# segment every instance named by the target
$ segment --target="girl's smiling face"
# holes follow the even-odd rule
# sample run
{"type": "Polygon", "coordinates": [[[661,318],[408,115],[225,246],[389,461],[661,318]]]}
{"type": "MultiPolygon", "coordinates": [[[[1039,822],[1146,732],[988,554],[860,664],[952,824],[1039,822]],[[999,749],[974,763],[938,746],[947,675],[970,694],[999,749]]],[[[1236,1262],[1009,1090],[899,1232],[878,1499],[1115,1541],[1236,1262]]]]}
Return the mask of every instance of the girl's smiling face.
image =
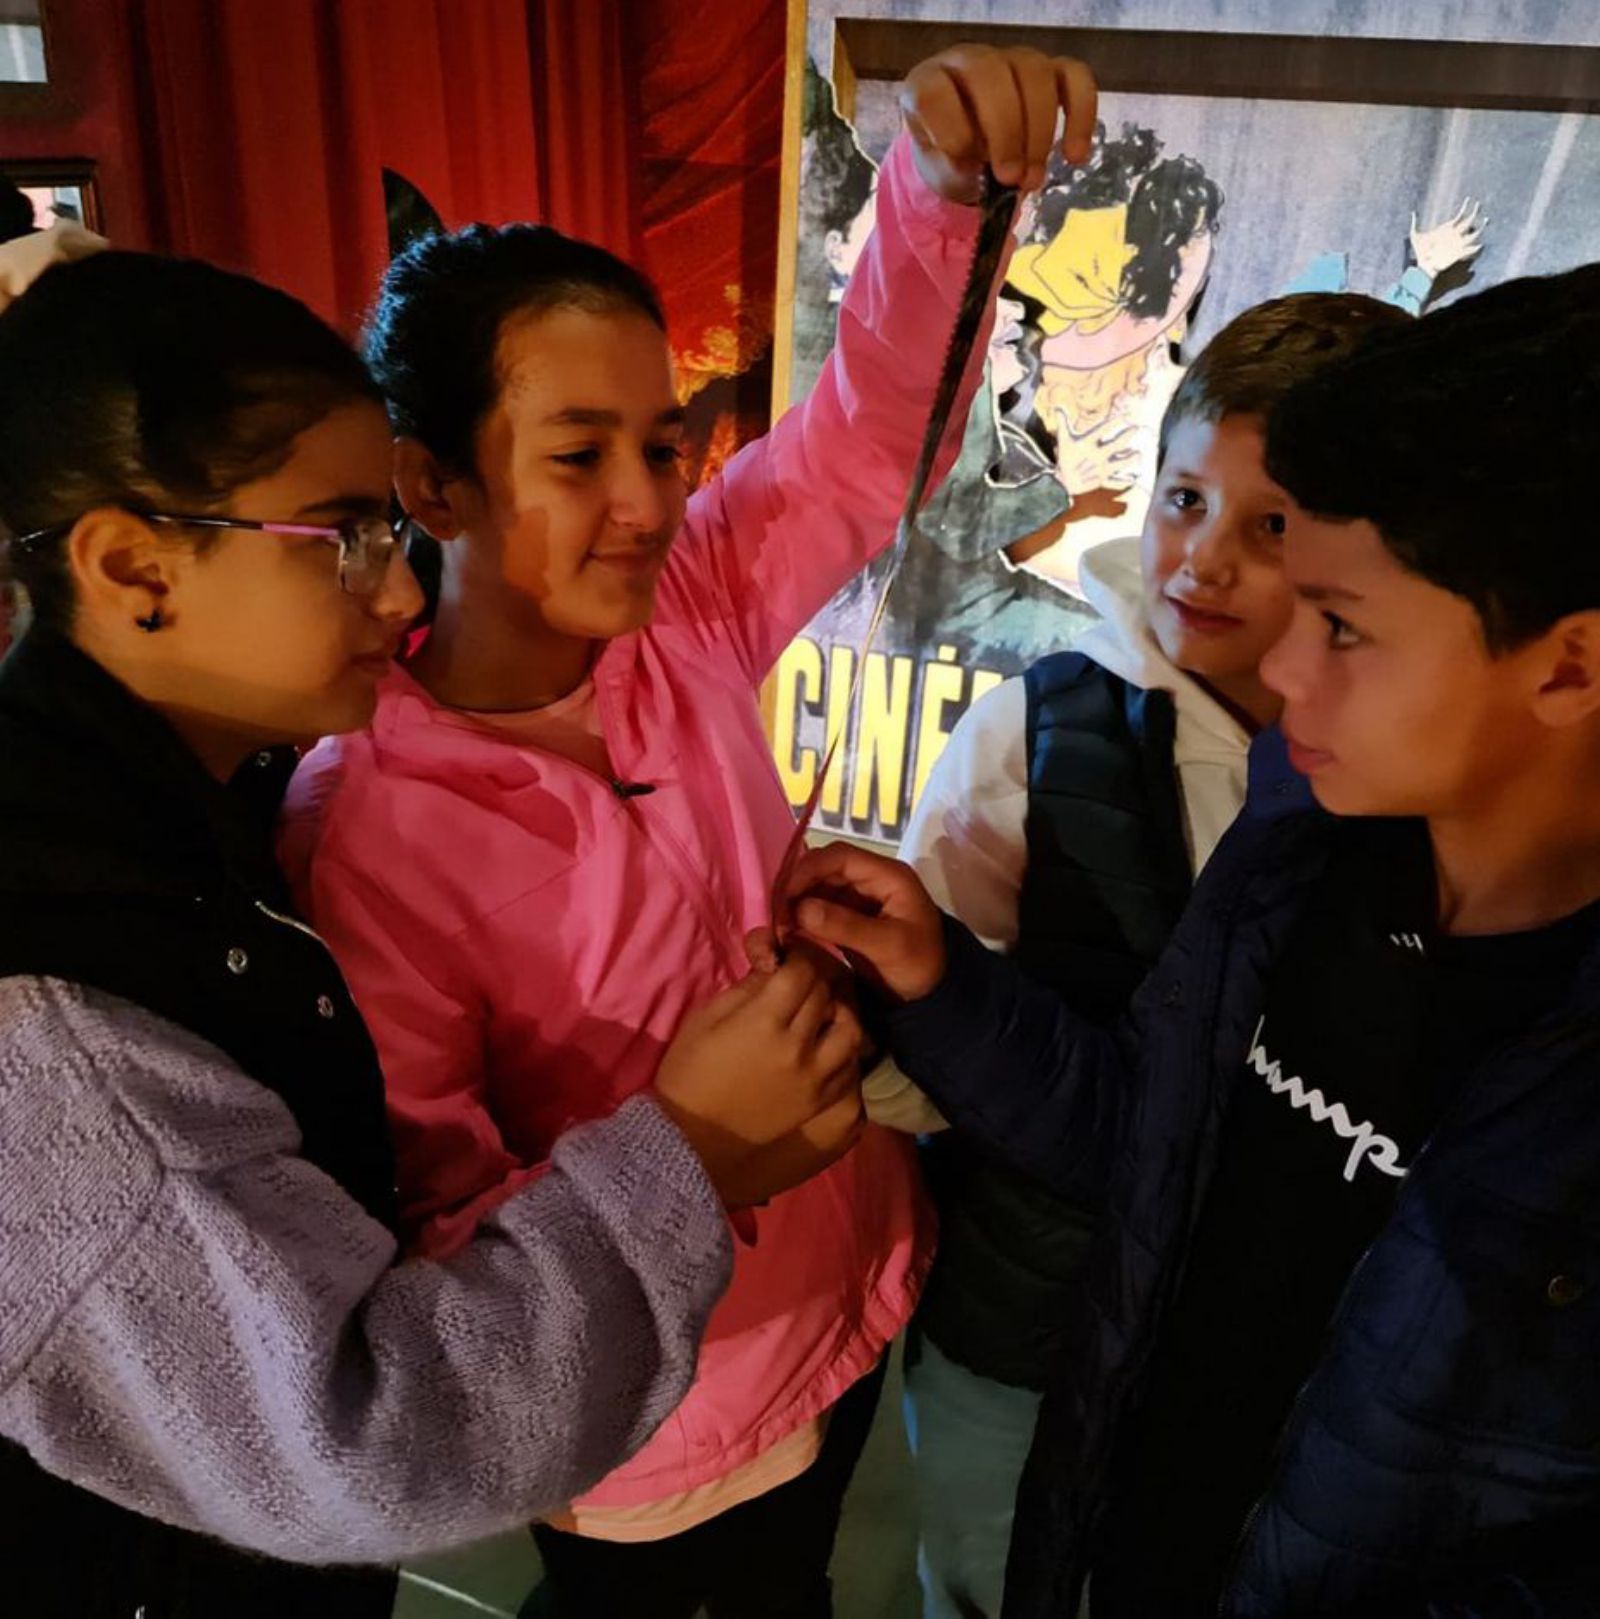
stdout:
{"type": "Polygon", "coordinates": [[[643,312],[561,309],[509,319],[496,345],[500,393],[477,433],[475,476],[451,481],[452,504],[461,524],[463,582],[473,592],[518,597],[549,630],[566,637],[603,641],[635,630],[650,620],[661,570],[684,515],[687,493],[681,467],[683,411],[676,397],[666,337],[643,312]]]}

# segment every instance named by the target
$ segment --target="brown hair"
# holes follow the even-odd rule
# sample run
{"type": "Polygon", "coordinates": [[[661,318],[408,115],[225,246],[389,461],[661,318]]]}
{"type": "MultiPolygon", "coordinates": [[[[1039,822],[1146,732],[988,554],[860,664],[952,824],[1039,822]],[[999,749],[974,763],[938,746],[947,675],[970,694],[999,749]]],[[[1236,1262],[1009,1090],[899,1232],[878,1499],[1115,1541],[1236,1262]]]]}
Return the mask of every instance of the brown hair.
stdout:
{"type": "Polygon", "coordinates": [[[1165,460],[1169,436],[1184,421],[1216,422],[1232,414],[1253,414],[1265,418],[1297,385],[1358,349],[1372,332],[1407,323],[1412,317],[1393,305],[1363,294],[1307,292],[1282,296],[1247,309],[1219,331],[1190,365],[1166,408],[1160,428],[1158,466],[1165,460]]]}

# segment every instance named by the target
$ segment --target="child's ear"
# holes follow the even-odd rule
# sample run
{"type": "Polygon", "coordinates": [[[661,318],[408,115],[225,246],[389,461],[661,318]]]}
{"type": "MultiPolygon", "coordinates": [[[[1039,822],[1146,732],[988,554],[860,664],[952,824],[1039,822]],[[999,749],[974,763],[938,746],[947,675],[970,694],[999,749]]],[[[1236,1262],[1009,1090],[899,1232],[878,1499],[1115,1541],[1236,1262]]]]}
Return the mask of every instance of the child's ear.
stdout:
{"type": "Polygon", "coordinates": [[[405,512],[436,541],[446,542],[457,537],[463,526],[462,516],[456,507],[455,493],[460,481],[447,476],[430,450],[417,439],[402,437],[395,441],[394,482],[396,493],[405,512]]]}
{"type": "Polygon", "coordinates": [[[1585,721],[1600,712],[1600,611],[1587,611],[1566,616],[1540,639],[1537,652],[1543,677],[1535,698],[1535,712],[1546,725],[1561,727],[1585,721]]]}
{"type": "Polygon", "coordinates": [[[176,589],[193,560],[192,550],[178,543],[161,544],[153,526],[121,508],[105,507],[88,511],[76,521],[66,541],[67,562],[79,614],[106,633],[133,633],[140,620],[158,612],[168,624],[175,622],[173,603],[176,589]]]}

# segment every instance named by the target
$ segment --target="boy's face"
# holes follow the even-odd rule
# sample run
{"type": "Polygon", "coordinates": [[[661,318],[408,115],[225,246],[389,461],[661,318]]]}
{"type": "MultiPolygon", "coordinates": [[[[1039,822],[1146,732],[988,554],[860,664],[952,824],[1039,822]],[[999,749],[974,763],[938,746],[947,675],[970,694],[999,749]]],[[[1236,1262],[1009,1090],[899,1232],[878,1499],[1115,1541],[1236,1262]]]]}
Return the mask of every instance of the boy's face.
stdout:
{"type": "Polygon", "coordinates": [[[1260,660],[1289,625],[1294,599],[1282,570],[1285,528],[1300,520],[1297,507],[1265,473],[1262,422],[1256,416],[1230,415],[1215,423],[1181,420],[1172,429],[1143,530],[1141,556],[1148,619],[1164,653],[1175,665],[1201,678],[1244,707],[1254,708],[1249,689],[1257,685],[1260,660]]]}
{"type": "Polygon", "coordinates": [[[1282,723],[1296,768],[1308,775],[1319,803],[1338,814],[1447,818],[1471,814],[1485,805],[1504,781],[1525,767],[1543,729],[1532,709],[1549,660],[1543,643],[1491,657],[1474,606],[1402,567],[1369,521],[1325,522],[1300,514],[1286,544],[1286,575],[1298,599],[1291,628],[1262,664],[1263,679],[1284,698],[1282,723]]]}

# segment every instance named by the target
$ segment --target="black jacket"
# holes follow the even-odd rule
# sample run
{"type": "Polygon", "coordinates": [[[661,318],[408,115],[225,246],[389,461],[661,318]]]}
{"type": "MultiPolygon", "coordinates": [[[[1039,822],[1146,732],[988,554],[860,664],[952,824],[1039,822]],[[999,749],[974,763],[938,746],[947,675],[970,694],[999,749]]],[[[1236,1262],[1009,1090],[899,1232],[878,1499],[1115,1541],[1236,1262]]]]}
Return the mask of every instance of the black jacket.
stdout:
{"type": "MultiPolygon", "coordinates": [[[[1108,1022],[1118,1017],[1166,943],[1190,889],[1189,861],[1174,756],[1175,711],[1170,694],[1134,687],[1082,654],[1067,651],[1038,661],[1025,673],[1028,779],[1027,863],[1020,896],[1016,960],[1029,977],[1060,992],[1089,1017],[1108,1022]]],[[[1060,1363],[1078,1277],[1095,1226],[1092,1210],[1002,1163],[973,1138],[951,1131],[933,1138],[924,1153],[929,1183],[939,1210],[941,1239],[918,1318],[918,1327],[946,1356],[975,1373],[1015,1386],[1044,1391],[1060,1363]]]]}
{"type": "MultiPolygon", "coordinates": [[[[262,753],[226,788],[212,779],[168,723],[64,638],[33,632],[0,664],[0,976],[51,975],[125,998],[205,1038],[284,1100],[301,1127],[304,1154],[383,1222],[395,1223],[394,1179],[379,1066],[371,1041],[326,947],[295,917],[271,847],[273,818],[294,762],[291,752],[262,753]]],[[[326,1571],[275,1563],[139,1516],[45,1474],[15,1445],[0,1446],[0,1555],[9,1597],[31,1618],[204,1619],[287,1615],[388,1619],[394,1576],[386,1571],[326,1571]]]]}

